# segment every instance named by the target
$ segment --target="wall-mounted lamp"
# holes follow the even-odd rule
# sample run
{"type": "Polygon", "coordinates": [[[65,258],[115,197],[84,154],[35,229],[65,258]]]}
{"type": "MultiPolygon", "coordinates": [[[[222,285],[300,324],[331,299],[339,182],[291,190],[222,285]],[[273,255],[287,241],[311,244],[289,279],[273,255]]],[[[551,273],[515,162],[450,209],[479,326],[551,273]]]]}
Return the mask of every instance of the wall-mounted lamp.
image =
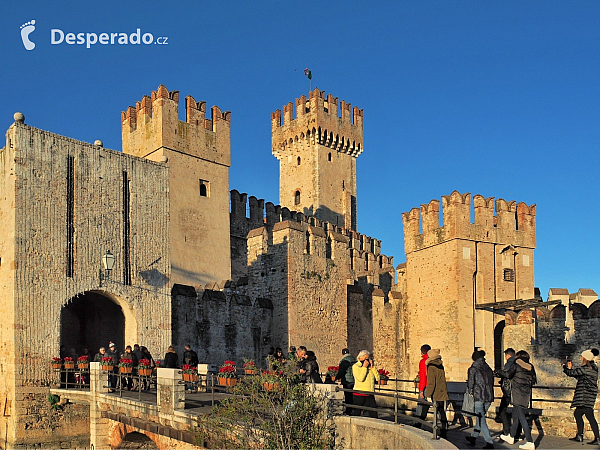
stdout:
{"type": "Polygon", "coordinates": [[[116,263],[116,258],[109,249],[102,257],[102,263],[105,271],[105,275],[101,268],[99,272],[100,284],[101,287],[103,281],[108,279],[111,271],[116,263]]]}

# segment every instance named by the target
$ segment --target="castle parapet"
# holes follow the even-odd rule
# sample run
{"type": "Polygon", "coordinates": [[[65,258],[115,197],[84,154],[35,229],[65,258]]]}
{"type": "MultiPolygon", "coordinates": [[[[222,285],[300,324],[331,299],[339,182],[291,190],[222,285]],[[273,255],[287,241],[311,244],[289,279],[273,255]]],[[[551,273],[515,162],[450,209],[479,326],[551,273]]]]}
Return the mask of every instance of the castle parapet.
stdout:
{"type": "Polygon", "coordinates": [[[160,85],[157,90],[152,92],[150,96],[146,95],[134,106],[130,106],[121,114],[122,124],[122,132],[123,152],[142,157],[149,157],[152,153],[161,148],[177,151],[229,166],[230,162],[230,111],[222,112],[220,108],[216,106],[211,107],[211,118],[206,118],[206,102],[198,102],[189,94],[185,99],[186,121],[180,121],[178,114],[179,91],[173,91],[169,92],[164,85],[160,85]]]}
{"type": "Polygon", "coordinates": [[[418,208],[413,208],[408,212],[403,213],[404,236],[406,253],[454,239],[462,239],[482,242],[499,243],[511,242],[520,247],[535,248],[535,224],[536,206],[499,199],[495,202],[496,215],[494,215],[494,197],[473,196],[474,222],[471,222],[471,194],[455,191],[451,194],[442,198],[443,223],[439,224],[439,201],[434,199],[418,208]]]}
{"type": "Polygon", "coordinates": [[[330,95],[325,96],[325,92],[316,88],[309,93],[309,97],[303,96],[283,106],[283,115],[281,110],[277,110],[271,114],[272,128],[272,152],[279,159],[288,154],[290,149],[297,145],[311,145],[317,143],[347,154],[356,157],[362,152],[363,142],[363,110],[356,108],[352,109],[351,104],[344,101],[339,102],[337,97],[330,95]],[[296,112],[294,116],[294,106],[296,112]]]}
{"type": "MultiPolygon", "coordinates": [[[[247,238],[259,236],[265,237],[265,242],[272,242],[272,232],[281,228],[283,223],[293,223],[295,227],[314,236],[324,238],[328,246],[334,241],[343,242],[346,252],[350,254],[351,269],[360,272],[380,268],[393,267],[393,258],[381,254],[381,241],[371,237],[319,219],[269,202],[265,203],[263,199],[258,199],[253,196],[248,197],[246,193],[241,193],[236,190],[230,190],[230,228],[232,235],[241,238],[247,238]],[[263,230],[268,234],[263,236],[263,230]]],[[[330,253],[324,250],[324,256],[330,253]]]]}

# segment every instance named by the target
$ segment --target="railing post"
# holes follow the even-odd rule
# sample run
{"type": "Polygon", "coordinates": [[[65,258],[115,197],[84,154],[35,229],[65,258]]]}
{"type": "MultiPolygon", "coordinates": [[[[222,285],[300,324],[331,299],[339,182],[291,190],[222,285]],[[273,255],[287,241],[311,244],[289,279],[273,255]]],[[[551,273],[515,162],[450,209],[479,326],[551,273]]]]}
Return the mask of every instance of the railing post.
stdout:
{"type": "Polygon", "coordinates": [[[110,448],[109,439],[108,419],[101,416],[101,410],[98,405],[98,394],[108,392],[108,388],[104,388],[103,377],[104,373],[99,362],[91,362],[90,365],[90,447],[98,449],[106,448],[110,448]]]}
{"type": "Polygon", "coordinates": [[[398,393],[397,390],[394,394],[394,410],[395,424],[398,424],[398,402],[398,393]]]}
{"type": "Polygon", "coordinates": [[[438,439],[439,435],[438,431],[437,416],[437,409],[438,407],[437,402],[432,401],[433,405],[433,439],[438,439]]]}
{"type": "Polygon", "coordinates": [[[164,368],[157,368],[157,405],[161,413],[169,414],[176,410],[181,410],[185,408],[185,385],[179,381],[183,380],[178,369],[164,368]]]}

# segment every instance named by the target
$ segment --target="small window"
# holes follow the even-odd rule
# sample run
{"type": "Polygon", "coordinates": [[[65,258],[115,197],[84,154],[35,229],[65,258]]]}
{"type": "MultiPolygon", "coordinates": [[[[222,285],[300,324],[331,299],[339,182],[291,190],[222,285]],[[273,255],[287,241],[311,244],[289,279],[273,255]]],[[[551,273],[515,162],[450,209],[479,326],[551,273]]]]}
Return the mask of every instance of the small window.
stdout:
{"type": "Polygon", "coordinates": [[[301,201],[300,192],[298,189],[295,193],[295,197],[294,202],[295,205],[299,205],[301,201]]]}
{"type": "Polygon", "coordinates": [[[332,159],[332,155],[330,151],[328,154],[328,160],[330,163],[332,159]]]}
{"type": "Polygon", "coordinates": [[[345,182],[343,179],[342,184],[342,189],[345,190],[345,182]]]}
{"type": "Polygon", "coordinates": [[[300,165],[301,163],[301,158],[299,157],[297,157],[297,165],[300,165]]]}
{"type": "Polygon", "coordinates": [[[210,191],[209,186],[210,188],[210,183],[206,180],[204,180],[200,179],[199,181],[200,187],[199,185],[200,191],[200,196],[205,197],[209,197],[210,195],[210,191]]]}
{"type": "Polygon", "coordinates": [[[515,281],[514,271],[515,270],[507,268],[509,269],[504,269],[503,276],[504,281],[513,282],[515,281]]]}

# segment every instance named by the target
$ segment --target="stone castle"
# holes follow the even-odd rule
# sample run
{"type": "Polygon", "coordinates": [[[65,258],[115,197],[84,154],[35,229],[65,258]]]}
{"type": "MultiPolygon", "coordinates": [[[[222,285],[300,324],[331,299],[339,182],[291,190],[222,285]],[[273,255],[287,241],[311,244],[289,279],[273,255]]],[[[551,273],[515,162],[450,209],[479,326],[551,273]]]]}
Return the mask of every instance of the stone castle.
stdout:
{"type": "Polygon", "coordinates": [[[403,214],[406,262],[394,267],[393,258],[381,253],[381,241],[357,232],[357,158],[363,150],[363,111],[317,89],[272,113],[272,153],[280,161],[280,193],[279,206],[229,188],[230,144],[230,113],[213,106],[207,118],[206,103],[185,97],[186,121],[178,119],[179,94],[162,86],[121,113],[123,152],[105,149],[100,141],[84,143],[25,125],[23,114],[16,113],[0,155],[1,178],[0,218],[4,231],[0,237],[0,312],[5,316],[0,344],[0,387],[2,447],[58,442],[89,430],[85,407],[74,408],[62,417],[46,413],[47,389],[57,380],[48,363],[61,346],[94,352],[111,339],[121,351],[127,343],[146,345],[159,360],[170,343],[180,351],[187,342],[197,349],[201,361],[218,364],[227,359],[253,358],[262,362],[271,346],[305,345],[316,352],[322,369],[339,361],[341,348],[373,349],[377,364],[390,370],[395,377],[413,379],[416,373],[423,342],[442,349],[449,380],[464,381],[473,348],[483,347],[497,362],[505,345],[529,349],[538,359],[552,358],[552,351],[572,354],[598,341],[600,308],[595,291],[554,289],[544,303],[534,286],[535,205],[454,192],[442,198],[442,222],[438,199],[403,214]],[[111,272],[104,271],[101,257],[109,250],[117,257],[111,272]]]}

